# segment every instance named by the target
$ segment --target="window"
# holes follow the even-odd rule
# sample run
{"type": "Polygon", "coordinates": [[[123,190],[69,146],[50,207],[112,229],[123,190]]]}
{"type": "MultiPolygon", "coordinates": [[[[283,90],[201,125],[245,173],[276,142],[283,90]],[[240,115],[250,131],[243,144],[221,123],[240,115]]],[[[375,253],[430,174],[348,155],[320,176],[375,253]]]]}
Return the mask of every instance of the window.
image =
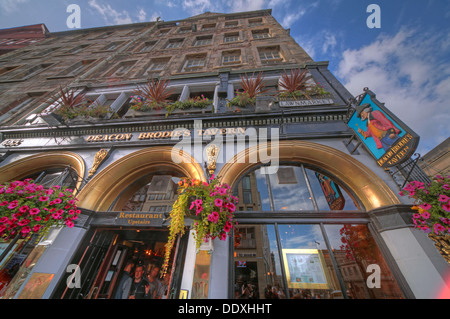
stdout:
{"type": "Polygon", "coordinates": [[[85,48],[89,45],[86,44],[85,45],[81,45],[76,47],[69,51],[68,52],[68,53],[75,54],[80,53],[85,48]]]}
{"type": "Polygon", "coordinates": [[[259,53],[260,59],[262,64],[270,64],[280,62],[284,61],[283,60],[280,54],[279,49],[278,47],[269,47],[267,48],[261,48],[259,49],[259,53]]]}
{"type": "Polygon", "coordinates": [[[145,52],[149,52],[153,48],[156,43],[156,41],[152,41],[150,42],[145,42],[138,50],[139,53],[145,52]]]}
{"type": "Polygon", "coordinates": [[[212,43],[212,34],[211,36],[197,37],[196,42],[195,40],[194,46],[197,46],[208,45],[212,43]]]}
{"type": "Polygon", "coordinates": [[[224,35],[224,43],[235,42],[239,41],[239,33],[235,32],[237,33],[229,33],[224,35]]]}
{"type": "Polygon", "coordinates": [[[234,194],[240,198],[238,209],[244,210],[241,205],[253,204],[254,211],[295,211],[299,212],[304,211],[329,211],[352,210],[359,210],[359,205],[349,193],[336,181],[328,175],[303,166],[289,166],[280,166],[276,174],[264,174],[261,168],[253,171],[244,176],[234,189],[234,194]]]}
{"type": "Polygon", "coordinates": [[[216,24],[215,23],[213,24],[206,24],[202,26],[202,31],[210,31],[216,28],[216,24]]]}
{"type": "Polygon", "coordinates": [[[174,48],[178,48],[182,46],[184,39],[171,39],[173,40],[169,40],[165,48],[167,49],[174,48]]]}
{"type": "Polygon", "coordinates": [[[249,19],[248,22],[250,27],[252,27],[260,25],[263,23],[262,18],[257,18],[253,19],[249,19]]]}
{"type": "Polygon", "coordinates": [[[60,75],[72,76],[76,75],[80,73],[91,64],[94,60],[84,60],[79,62],[78,62],[73,65],[67,69],[62,73],[60,75]]]}
{"type": "Polygon", "coordinates": [[[125,62],[121,62],[115,66],[109,71],[104,75],[106,76],[123,76],[131,70],[136,61],[123,61],[125,62]]]}
{"type": "Polygon", "coordinates": [[[206,55],[199,55],[197,56],[190,56],[186,58],[186,60],[184,68],[185,71],[190,71],[203,68],[205,66],[206,62],[206,55]]]}
{"type": "Polygon", "coordinates": [[[163,29],[159,30],[159,36],[163,36],[169,33],[170,29],[163,29]]]}
{"type": "Polygon", "coordinates": [[[265,29],[261,30],[253,30],[252,33],[253,39],[261,39],[270,38],[269,30],[268,29],[265,29]]]}
{"type": "Polygon", "coordinates": [[[190,33],[192,31],[191,27],[183,27],[181,28],[180,28],[178,33],[181,34],[190,33]]]}
{"type": "Polygon", "coordinates": [[[43,71],[52,65],[54,65],[50,63],[46,63],[42,64],[38,64],[30,67],[26,66],[18,67],[15,69],[7,73],[7,76],[0,78],[0,82],[4,81],[8,82],[9,81],[22,81],[27,79],[43,71]]]}
{"type": "Polygon", "coordinates": [[[238,26],[239,22],[237,21],[228,21],[226,22],[225,23],[225,28],[229,28],[238,26]]]}
{"type": "Polygon", "coordinates": [[[123,42],[113,42],[109,44],[102,49],[102,50],[109,51],[117,49],[123,42]]]}
{"type": "Polygon", "coordinates": [[[239,50],[235,51],[223,52],[223,64],[236,64],[241,62],[241,54],[239,50]]]}
{"type": "Polygon", "coordinates": [[[151,62],[148,67],[145,71],[143,75],[147,76],[148,75],[153,72],[158,72],[164,70],[170,59],[171,58],[160,58],[158,59],[152,59],[151,62]]]}

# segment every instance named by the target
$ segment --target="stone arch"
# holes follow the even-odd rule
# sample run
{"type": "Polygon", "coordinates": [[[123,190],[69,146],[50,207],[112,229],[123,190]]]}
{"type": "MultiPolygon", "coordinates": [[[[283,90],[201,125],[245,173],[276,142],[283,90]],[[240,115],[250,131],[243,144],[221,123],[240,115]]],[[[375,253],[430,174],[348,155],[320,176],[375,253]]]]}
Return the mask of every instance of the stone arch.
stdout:
{"type": "Polygon", "coordinates": [[[202,167],[192,156],[184,152],[176,153],[172,158],[172,147],[164,146],[158,146],[140,150],[124,156],[106,167],[90,180],[78,195],[79,202],[78,205],[83,208],[95,211],[107,211],[110,206],[125,188],[144,175],[159,170],[174,170],[179,172],[185,176],[193,179],[206,180],[202,167]]]}

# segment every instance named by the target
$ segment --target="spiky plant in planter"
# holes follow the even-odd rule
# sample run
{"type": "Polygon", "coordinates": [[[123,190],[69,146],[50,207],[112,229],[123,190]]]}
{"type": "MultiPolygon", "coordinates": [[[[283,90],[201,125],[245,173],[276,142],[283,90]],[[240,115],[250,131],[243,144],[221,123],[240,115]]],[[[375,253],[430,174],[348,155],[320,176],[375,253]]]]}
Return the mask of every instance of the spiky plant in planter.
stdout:
{"type": "Polygon", "coordinates": [[[299,69],[291,70],[289,74],[286,70],[281,76],[280,83],[279,83],[281,90],[280,97],[285,98],[297,98],[303,96],[309,99],[311,99],[308,93],[309,87],[308,81],[311,79],[311,75],[306,70],[302,70],[298,68],[299,69]]]}
{"type": "Polygon", "coordinates": [[[173,90],[168,88],[170,81],[163,79],[154,79],[152,75],[151,77],[144,85],[138,86],[138,88],[133,91],[134,95],[131,102],[132,104],[132,109],[143,112],[155,109],[162,109],[166,107],[169,101],[169,97],[173,94],[173,90]]]}
{"type": "Polygon", "coordinates": [[[244,107],[248,105],[254,105],[256,102],[256,96],[261,95],[267,92],[268,90],[265,85],[264,77],[262,71],[255,77],[254,72],[250,78],[247,74],[241,77],[240,85],[244,91],[242,92],[237,92],[236,96],[232,100],[228,100],[227,107],[235,106],[240,107],[244,107]]]}

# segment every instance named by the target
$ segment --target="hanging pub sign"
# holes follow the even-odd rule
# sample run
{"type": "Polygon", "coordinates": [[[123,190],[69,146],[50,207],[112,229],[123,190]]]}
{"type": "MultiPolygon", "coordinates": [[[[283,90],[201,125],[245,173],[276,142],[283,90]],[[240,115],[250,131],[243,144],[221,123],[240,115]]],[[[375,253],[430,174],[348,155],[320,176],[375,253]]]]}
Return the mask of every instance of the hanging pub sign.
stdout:
{"type": "Polygon", "coordinates": [[[385,168],[397,165],[409,159],[414,153],[417,147],[419,140],[419,136],[410,129],[406,124],[401,121],[384,106],[384,103],[379,102],[376,98],[375,94],[366,87],[365,92],[352,101],[353,113],[346,124],[350,127],[376,160],[379,166],[385,168]]]}

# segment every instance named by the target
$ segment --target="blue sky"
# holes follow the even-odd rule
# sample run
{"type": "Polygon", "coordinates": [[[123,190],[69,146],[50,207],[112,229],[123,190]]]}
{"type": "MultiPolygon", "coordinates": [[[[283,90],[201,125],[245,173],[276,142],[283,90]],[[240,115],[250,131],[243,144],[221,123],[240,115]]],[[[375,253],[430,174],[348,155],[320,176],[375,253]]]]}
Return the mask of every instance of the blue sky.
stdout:
{"type": "Polygon", "coordinates": [[[364,87],[369,87],[386,106],[422,137],[418,150],[422,155],[450,136],[450,1],[444,0],[235,0],[42,0],[0,0],[0,29],[44,22],[51,32],[70,30],[65,22],[69,15],[66,11],[68,4],[78,4],[81,9],[81,28],[86,28],[149,21],[153,21],[158,17],[165,21],[182,19],[207,11],[225,13],[266,9],[272,9],[273,16],[286,28],[290,28],[292,37],[317,61],[329,61],[329,68],[354,96],[360,94],[364,87]],[[379,4],[381,15],[381,28],[368,28],[366,22],[371,13],[366,11],[369,4],[379,4]]]}

